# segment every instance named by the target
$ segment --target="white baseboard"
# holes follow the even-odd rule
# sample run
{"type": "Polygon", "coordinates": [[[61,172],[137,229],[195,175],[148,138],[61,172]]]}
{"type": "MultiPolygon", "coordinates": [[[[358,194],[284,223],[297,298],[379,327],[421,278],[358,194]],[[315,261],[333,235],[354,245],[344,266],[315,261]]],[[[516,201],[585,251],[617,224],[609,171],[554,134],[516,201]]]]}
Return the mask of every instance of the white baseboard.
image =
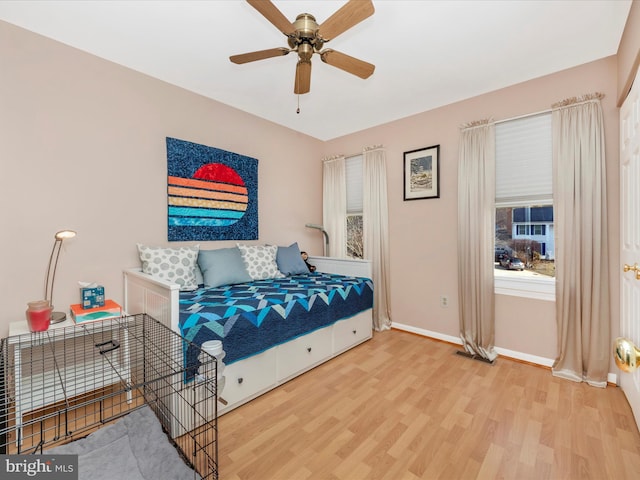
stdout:
{"type": "Polygon", "coordinates": [[[525,353],[502,348],[496,346],[495,350],[499,355],[542,366],[549,367],[549,368],[554,364],[554,359],[551,359],[525,353]]]}
{"type": "Polygon", "coordinates": [[[418,335],[436,339],[455,344],[462,345],[462,342],[460,338],[444,334],[423,329],[394,322],[392,324],[392,328],[417,334],[418,335]]]}
{"type": "MultiPolygon", "coordinates": [[[[547,358],[507,349],[495,346],[495,351],[499,355],[526,362],[550,368],[555,360],[547,358]]],[[[393,322],[392,328],[439,340],[458,345],[463,345],[460,338],[411,326],[393,322]]],[[[617,375],[614,373],[609,373],[607,379],[609,383],[617,385],[617,375]]]]}

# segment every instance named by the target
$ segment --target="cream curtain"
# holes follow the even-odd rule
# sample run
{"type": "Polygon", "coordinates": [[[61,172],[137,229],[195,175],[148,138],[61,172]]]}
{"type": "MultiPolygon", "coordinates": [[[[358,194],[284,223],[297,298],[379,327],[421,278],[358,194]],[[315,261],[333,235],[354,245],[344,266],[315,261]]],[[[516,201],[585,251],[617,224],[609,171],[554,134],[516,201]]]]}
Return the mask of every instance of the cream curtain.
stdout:
{"type": "Polygon", "coordinates": [[[467,353],[492,361],[497,357],[494,348],[495,324],[494,282],[495,182],[495,129],[493,121],[484,120],[463,126],[460,134],[458,172],[458,280],[460,337],[467,353]]]}
{"type": "Polygon", "coordinates": [[[593,386],[605,387],[611,355],[609,287],[604,125],[599,93],[576,99],[570,99],[552,107],[554,180],[554,201],[556,233],[556,317],[558,329],[558,356],[552,368],[553,375],[576,381],[585,381],[593,386]]]}
{"type": "Polygon", "coordinates": [[[364,257],[372,261],[374,291],[373,326],[376,331],[388,330],[391,326],[389,282],[390,278],[389,265],[389,238],[386,173],[386,151],[380,147],[373,147],[364,150],[363,155],[363,223],[364,257]]]}
{"type": "Polygon", "coordinates": [[[346,220],[345,216],[347,200],[346,191],[345,156],[338,156],[323,160],[323,226],[327,233],[329,238],[329,254],[331,257],[346,258],[346,220]]]}

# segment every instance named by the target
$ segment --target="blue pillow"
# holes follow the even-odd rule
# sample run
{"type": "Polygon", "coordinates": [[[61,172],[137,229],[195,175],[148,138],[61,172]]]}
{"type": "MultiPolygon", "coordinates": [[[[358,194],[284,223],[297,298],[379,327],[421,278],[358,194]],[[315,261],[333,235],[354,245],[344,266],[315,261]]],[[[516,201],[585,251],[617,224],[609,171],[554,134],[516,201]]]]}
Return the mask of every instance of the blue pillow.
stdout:
{"type": "Polygon", "coordinates": [[[196,283],[200,288],[204,283],[204,279],[200,268],[196,261],[195,269],[196,283]]]}
{"type": "Polygon", "coordinates": [[[250,282],[252,280],[247,271],[242,258],[240,250],[236,247],[231,247],[212,250],[200,250],[198,256],[197,262],[203,275],[204,285],[212,288],[227,285],[250,282]]]}
{"type": "Polygon", "coordinates": [[[309,270],[301,256],[301,252],[296,242],[288,247],[283,247],[279,246],[277,250],[276,261],[279,271],[285,275],[289,276],[290,275],[309,273],[309,270]]]}

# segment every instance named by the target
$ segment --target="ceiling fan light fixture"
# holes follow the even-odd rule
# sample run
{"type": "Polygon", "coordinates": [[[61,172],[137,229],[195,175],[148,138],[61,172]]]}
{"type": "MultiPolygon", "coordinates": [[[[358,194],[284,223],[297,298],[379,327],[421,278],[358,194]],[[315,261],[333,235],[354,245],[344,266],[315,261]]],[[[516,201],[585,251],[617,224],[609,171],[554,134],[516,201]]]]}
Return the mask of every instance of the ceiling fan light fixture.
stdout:
{"type": "Polygon", "coordinates": [[[311,45],[307,43],[302,43],[298,48],[298,53],[300,61],[310,62],[312,56],[314,52],[314,48],[311,45]]]}

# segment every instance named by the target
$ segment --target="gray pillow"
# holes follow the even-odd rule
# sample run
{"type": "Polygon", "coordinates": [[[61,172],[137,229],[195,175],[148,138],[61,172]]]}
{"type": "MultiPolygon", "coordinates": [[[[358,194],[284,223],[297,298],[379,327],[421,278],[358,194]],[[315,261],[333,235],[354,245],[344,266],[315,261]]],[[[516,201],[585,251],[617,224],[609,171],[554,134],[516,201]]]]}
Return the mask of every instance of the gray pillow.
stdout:
{"type": "Polygon", "coordinates": [[[152,247],[141,244],[137,244],[143,272],[157,278],[174,283],[179,285],[181,291],[193,290],[197,288],[195,268],[196,260],[198,256],[199,246],[174,248],[164,247],[152,247]]]}
{"type": "Polygon", "coordinates": [[[200,250],[198,256],[197,262],[203,275],[204,285],[212,288],[227,285],[250,282],[252,280],[247,271],[241,255],[240,250],[236,247],[231,247],[212,250],[200,250]]]}
{"type": "Polygon", "coordinates": [[[305,274],[310,272],[308,268],[301,256],[301,252],[297,243],[297,242],[287,247],[278,246],[276,260],[279,271],[285,275],[305,274]]]}
{"type": "Polygon", "coordinates": [[[261,280],[277,278],[282,278],[285,276],[279,270],[276,262],[277,246],[269,245],[249,245],[237,244],[242,256],[247,272],[253,280],[261,280]]]}

